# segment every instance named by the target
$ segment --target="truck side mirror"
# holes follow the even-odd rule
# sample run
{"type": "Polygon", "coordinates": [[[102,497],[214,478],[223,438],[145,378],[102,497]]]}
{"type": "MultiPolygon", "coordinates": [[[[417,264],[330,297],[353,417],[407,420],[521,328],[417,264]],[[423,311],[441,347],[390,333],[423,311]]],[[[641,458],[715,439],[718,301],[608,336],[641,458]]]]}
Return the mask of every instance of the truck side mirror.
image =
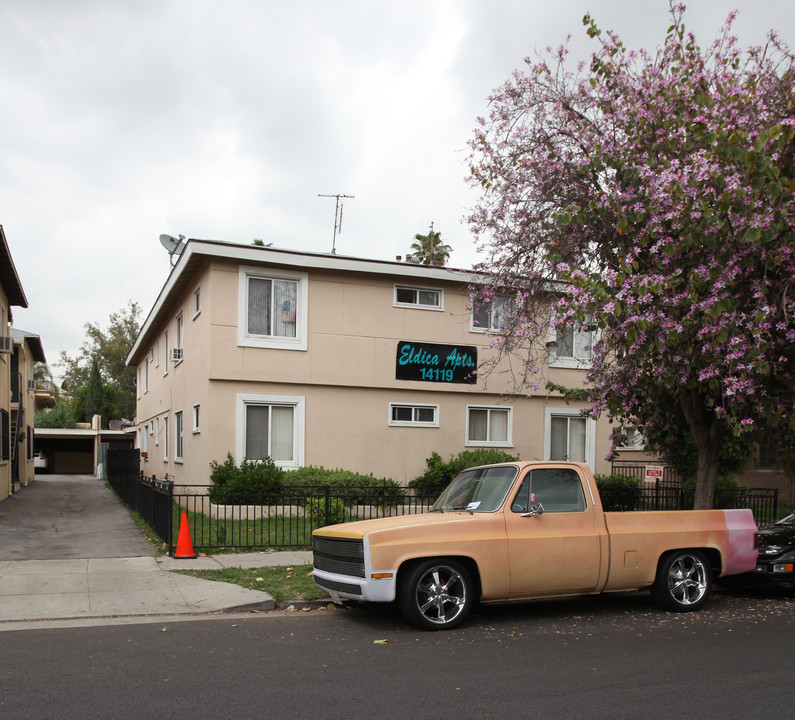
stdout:
{"type": "Polygon", "coordinates": [[[537,503],[536,505],[531,505],[526,513],[522,513],[520,517],[534,517],[543,514],[545,511],[541,503],[537,503]]]}

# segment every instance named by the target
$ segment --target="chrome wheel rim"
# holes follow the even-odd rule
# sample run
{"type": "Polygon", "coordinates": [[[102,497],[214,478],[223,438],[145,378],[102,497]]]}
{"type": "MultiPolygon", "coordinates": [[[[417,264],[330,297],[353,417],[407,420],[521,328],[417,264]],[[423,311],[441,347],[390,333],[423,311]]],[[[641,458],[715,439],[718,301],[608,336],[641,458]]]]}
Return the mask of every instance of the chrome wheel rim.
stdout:
{"type": "Polygon", "coordinates": [[[466,584],[462,576],[456,569],[442,565],[430,569],[419,581],[416,591],[416,600],[420,613],[431,623],[442,625],[453,622],[464,609],[467,599],[467,591],[466,584]]]}
{"type": "Polygon", "coordinates": [[[678,603],[683,606],[691,605],[700,601],[706,593],[708,584],[707,577],[707,567],[700,559],[692,555],[682,555],[671,565],[668,576],[668,585],[671,596],[678,603]]]}

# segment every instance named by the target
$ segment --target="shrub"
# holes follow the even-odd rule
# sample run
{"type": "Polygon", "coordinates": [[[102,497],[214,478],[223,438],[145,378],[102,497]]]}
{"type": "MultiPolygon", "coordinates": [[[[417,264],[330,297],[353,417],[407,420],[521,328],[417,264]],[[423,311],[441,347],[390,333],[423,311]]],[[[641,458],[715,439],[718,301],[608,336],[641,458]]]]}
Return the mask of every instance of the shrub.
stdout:
{"type": "Polygon", "coordinates": [[[346,522],[349,516],[346,511],[346,507],[344,501],[336,497],[330,498],[328,506],[328,518],[326,514],[326,498],[313,497],[306,500],[305,507],[306,516],[313,530],[331,524],[337,524],[346,522]]]}
{"type": "Polygon", "coordinates": [[[271,504],[279,501],[282,489],[284,471],[275,465],[271,458],[267,457],[260,461],[244,458],[240,465],[236,465],[230,452],[222,465],[212,460],[210,478],[215,486],[209,489],[209,496],[215,504],[271,504]]]}
{"type": "Polygon", "coordinates": [[[404,491],[400,485],[391,479],[374,477],[371,473],[366,475],[347,470],[309,466],[305,466],[285,473],[285,483],[295,487],[290,488],[301,496],[300,487],[330,486],[332,495],[349,505],[367,504],[372,505],[388,505],[402,502],[404,491]]]}
{"type": "MultiPolygon", "coordinates": [[[[751,489],[739,485],[733,478],[726,476],[718,475],[715,481],[715,485],[713,497],[713,508],[720,509],[729,509],[746,506],[744,499],[751,489]]],[[[694,476],[685,481],[684,486],[687,497],[692,501],[695,496],[695,491],[697,482],[697,478],[694,476]]]]}
{"type": "Polygon", "coordinates": [[[604,511],[632,511],[638,506],[642,492],[642,482],[636,478],[619,474],[611,474],[609,475],[595,475],[595,479],[602,503],[604,511]]]}
{"type": "Polygon", "coordinates": [[[409,485],[419,496],[438,496],[457,474],[467,468],[482,465],[517,461],[519,459],[501,450],[484,448],[475,450],[464,451],[444,462],[438,453],[434,451],[430,458],[425,459],[427,467],[426,472],[410,481],[409,485]]]}

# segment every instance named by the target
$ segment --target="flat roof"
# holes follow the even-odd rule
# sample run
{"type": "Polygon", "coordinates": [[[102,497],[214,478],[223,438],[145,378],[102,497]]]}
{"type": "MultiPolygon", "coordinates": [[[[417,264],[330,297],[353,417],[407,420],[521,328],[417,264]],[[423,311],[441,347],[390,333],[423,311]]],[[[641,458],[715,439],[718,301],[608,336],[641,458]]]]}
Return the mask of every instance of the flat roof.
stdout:
{"type": "Polygon", "coordinates": [[[126,359],[128,365],[134,364],[143,347],[148,347],[153,329],[161,315],[168,310],[170,297],[181,292],[190,281],[193,271],[203,259],[228,260],[272,266],[295,267],[305,270],[328,270],[354,273],[375,274],[411,279],[415,282],[420,281],[472,283],[483,277],[474,271],[420,264],[403,260],[390,261],[360,258],[330,253],[320,253],[290,250],[264,246],[246,245],[221,241],[190,238],[186,243],[142,326],[137,338],[126,359]]]}

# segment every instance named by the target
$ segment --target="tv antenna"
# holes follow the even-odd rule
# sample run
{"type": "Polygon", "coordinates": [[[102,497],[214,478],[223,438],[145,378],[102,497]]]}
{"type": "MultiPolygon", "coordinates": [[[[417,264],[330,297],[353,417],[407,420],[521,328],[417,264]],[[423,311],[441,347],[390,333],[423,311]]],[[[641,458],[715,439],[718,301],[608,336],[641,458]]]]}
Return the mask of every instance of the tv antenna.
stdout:
{"type": "Polygon", "coordinates": [[[318,194],[318,197],[332,197],[336,198],[335,217],[334,224],[333,241],[331,253],[336,255],[336,236],[339,231],[341,234],[342,223],[343,203],[340,202],[340,198],[356,198],[352,195],[338,194],[318,194]]]}
{"type": "Polygon", "coordinates": [[[185,236],[180,234],[178,239],[166,234],[161,234],[159,238],[161,245],[169,252],[170,266],[173,267],[174,263],[174,257],[180,255],[185,246],[185,236]]]}

